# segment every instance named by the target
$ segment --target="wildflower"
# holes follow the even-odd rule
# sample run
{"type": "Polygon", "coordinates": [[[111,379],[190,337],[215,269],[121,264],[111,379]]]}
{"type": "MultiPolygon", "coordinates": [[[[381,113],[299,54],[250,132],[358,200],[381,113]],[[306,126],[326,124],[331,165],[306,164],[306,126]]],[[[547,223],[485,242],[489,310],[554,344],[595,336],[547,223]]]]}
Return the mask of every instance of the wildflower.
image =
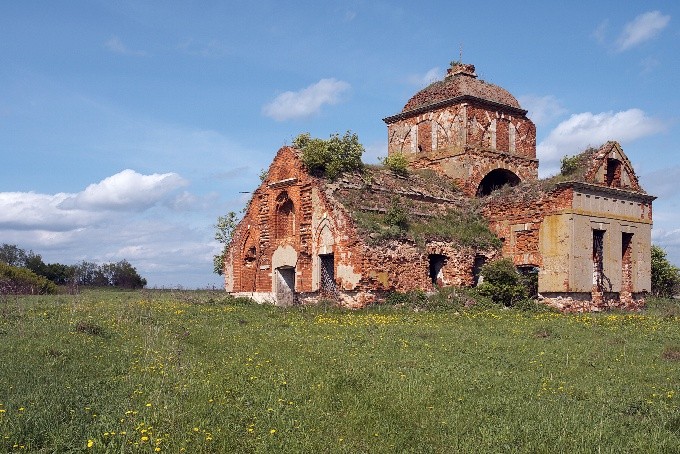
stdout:
{"type": "Polygon", "coordinates": [[[149,437],[147,436],[142,436],[141,439],[142,442],[145,442],[149,440],[149,437]]]}
{"type": "Polygon", "coordinates": [[[94,441],[90,439],[88,439],[87,444],[87,448],[92,448],[94,444],[94,441]]]}
{"type": "Polygon", "coordinates": [[[146,406],[146,407],[150,407],[153,405],[151,403],[147,403],[146,406]]]}
{"type": "Polygon", "coordinates": [[[157,446],[157,447],[154,448],[155,453],[156,452],[160,452],[161,450],[161,448],[157,446]]]}
{"type": "Polygon", "coordinates": [[[276,429],[271,429],[270,432],[270,434],[274,434],[276,433],[276,429]]]}

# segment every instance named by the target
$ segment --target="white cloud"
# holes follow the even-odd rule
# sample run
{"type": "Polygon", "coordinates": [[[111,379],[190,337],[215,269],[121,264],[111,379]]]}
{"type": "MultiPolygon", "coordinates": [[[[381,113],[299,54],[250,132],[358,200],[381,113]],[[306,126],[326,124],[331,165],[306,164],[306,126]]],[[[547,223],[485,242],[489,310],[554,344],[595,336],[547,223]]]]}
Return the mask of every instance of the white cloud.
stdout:
{"type": "Polygon", "coordinates": [[[566,112],[566,110],[554,96],[550,95],[544,96],[526,95],[519,97],[520,104],[529,111],[528,115],[534,123],[538,125],[547,123],[555,119],[566,112]]]}
{"type": "Polygon", "coordinates": [[[151,207],[165,198],[173,191],[187,183],[175,173],[163,174],[142,175],[130,170],[126,170],[87,187],[83,192],[75,194],[60,193],[54,194],[40,194],[32,192],[0,192],[0,230],[34,230],[42,232],[65,232],[91,226],[114,216],[111,211],[125,211],[136,212],[151,207]]]}
{"type": "Polygon", "coordinates": [[[104,44],[106,48],[115,53],[123,55],[127,55],[142,56],[146,55],[146,52],[140,50],[134,51],[127,48],[123,43],[120,38],[116,36],[112,36],[104,44]]]}
{"type": "Polygon", "coordinates": [[[609,140],[616,140],[620,142],[630,141],[659,132],[664,129],[664,124],[658,120],[647,116],[642,110],[633,108],[625,111],[617,112],[606,112],[595,114],[588,112],[573,115],[568,119],[562,122],[549,133],[548,137],[537,146],[537,154],[541,162],[541,175],[547,175],[556,171],[559,160],[565,155],[572,155],[580,152],[588,146],[598,146],[609,140]]]}
{"type": "Polygon", "coordinates": [[[188,183],[177,174],[173,173],[142,175],[132,170],[126,169],[95,184],[91,184],[83,191],[71,197],[66,198],[59,206],[68,209],[134,211],[141,211],[154,205],[172,191],[188,183]]]}
{"type": "Polygon", "coordinates": [[[624,51],[631,47],[653,38],[661,32],[668,24],[671,18],[671,15],[664,15],[659,11],[651,11],[640,15],[626,25],[622,33],[617,41],[618,51],[624,51]]]}
{"type": "Polygon", "coordinates": [[[426,86],[434,82],[442,79],[443,77],[442,73],[439,67],[433,67],[424,74],[420,74],[412,75],[408,77],[408,82],[419,87],[426,86]]]}
{"type": "Polygon", "coordinates": [[[334,105],[340,102],[341,94],[349,89],[350,85],[345,82],[332,78],[328,79],[322,79],[318,82],[297,92],[289,91],[280,94],[270,103],[264,106],[263,111],[264,115],[268,116],[278,121],[307,117],[319,112],[321,108],[324,104],[334,105]]]}

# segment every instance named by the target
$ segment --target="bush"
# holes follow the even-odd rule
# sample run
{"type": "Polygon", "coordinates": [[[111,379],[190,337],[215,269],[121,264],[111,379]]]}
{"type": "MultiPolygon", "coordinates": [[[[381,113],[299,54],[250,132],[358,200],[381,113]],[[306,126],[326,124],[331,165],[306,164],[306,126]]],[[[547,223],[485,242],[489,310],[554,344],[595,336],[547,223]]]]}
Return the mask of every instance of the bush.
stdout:
{"type": "Polygon", "coordinates": [[[361,157],[364,151],[363,146],[359,143],[358,136],[348,130],[341,138],[337,133],[332,135],[326,140],[311,137],[309,133],[300,134],[293,141],[293,145],[302,151],[302,162],[310,173],[324,175],[333,180],[343,172],[357,170],[363,168],[361,157]]]}
{"type": "Polygon", "coordinates": [[[515,306],[528,297],[527,290],[523,283],[523,277],[516,269],[511,259],[504,258],[487,264],[482,268],[481,273],[483,281],[477,288],[479,293],[492,299],[495,303],[507,306],[515,306]]]}
{"type": "Polygon", "coordinates": [[[7,265],[0,262],[0,293],[7,295],[8,294],[55,294],[58,290],[56,285],[46,278],[39,276],[27,269],[7,265]]]}
{"type": "Polygon", "coordinates": [[[580,165],[580,154],[575,156],[564,156],[561,160],[561,175],[567,176],[575,173],[578,169],[580,165]]]}
{"type": "Polygon", "coordinates": [[[386,157],[381,159],[381,163],[390,170],[399,175],[406,176],[408,173],[408,165],[409,161],[403,153],[398,152],[390,154],[386,157]]]}
{"type": "Polygon", "coordinates": [[[672,297],[680,285],[680,270],[669,262],[666,256],[666,253],[660,246],[652,245],[651,250],[651,291],[654,296],[661,297],[672,297]]]}

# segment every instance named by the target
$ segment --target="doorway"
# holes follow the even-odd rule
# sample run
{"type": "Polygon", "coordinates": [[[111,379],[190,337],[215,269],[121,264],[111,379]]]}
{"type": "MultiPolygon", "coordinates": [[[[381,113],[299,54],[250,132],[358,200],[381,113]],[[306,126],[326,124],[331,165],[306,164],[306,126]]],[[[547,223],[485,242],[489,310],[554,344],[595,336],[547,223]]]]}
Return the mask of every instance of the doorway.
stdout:
{"type": "Polygon", "coordinates": [[[281,267],[276,269],[276,299],[277,305],[284,306],[292,306],[295,302],[295,267],[281,267]]]}

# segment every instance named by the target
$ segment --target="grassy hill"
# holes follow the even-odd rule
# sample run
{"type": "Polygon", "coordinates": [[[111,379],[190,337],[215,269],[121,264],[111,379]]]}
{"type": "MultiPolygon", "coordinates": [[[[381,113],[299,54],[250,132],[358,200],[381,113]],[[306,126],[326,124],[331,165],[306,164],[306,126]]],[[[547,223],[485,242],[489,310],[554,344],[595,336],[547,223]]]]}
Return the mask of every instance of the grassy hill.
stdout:
{"type": "Polygon", "coordinates": [[[283,308],[253,305],[208,292],[97,292],[75,296],[55,295],[0,299],[0,452],[334,452],[677,452],[680,439],[680,310],[672,302],[658,303],[645,314],[566,315],[505,310],[417,312],[387,306],[352,312],[321,307],[283,308]]]}

